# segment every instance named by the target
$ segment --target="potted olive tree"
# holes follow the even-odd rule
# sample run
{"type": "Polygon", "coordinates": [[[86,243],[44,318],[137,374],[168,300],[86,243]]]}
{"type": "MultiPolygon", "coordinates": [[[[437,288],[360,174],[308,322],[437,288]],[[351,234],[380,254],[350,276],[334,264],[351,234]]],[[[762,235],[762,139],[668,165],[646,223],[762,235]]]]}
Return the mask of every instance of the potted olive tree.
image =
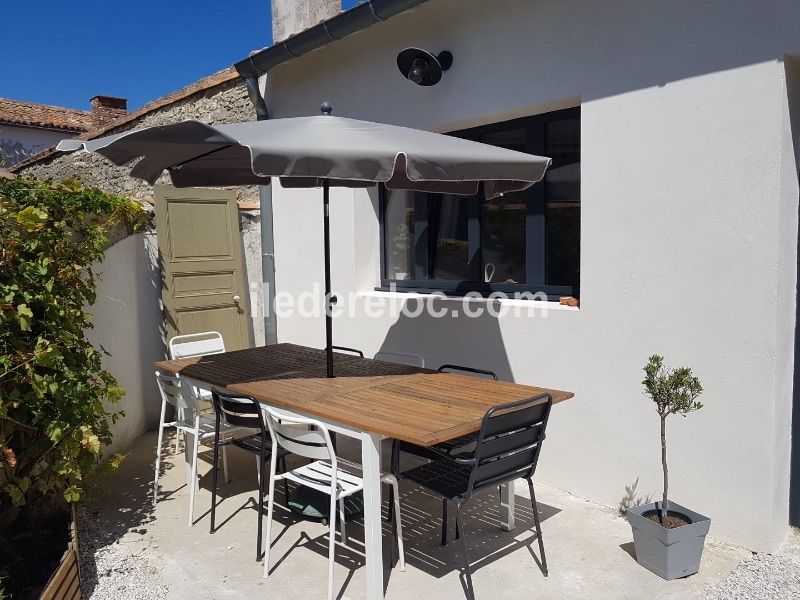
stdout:
{"type": "Polygon", "coordinates": [[[648,569],[667,580],[688,576],[698,571],[705,538],[710,528],[710,519],[673,502],[668,500],[668,478],[666,432],[666,420],[669,415],[679,414],[685,417],[688,413],[701,409],[703,405],[696,400],[702,391],[701,383],[692,373],[691,369],[686,367],[672,369],[665,366],[663,356],[653,355],[644,368],[645,378],[642,383],[647,397],[653,400],[660,419],[661,449],[663,476],[663,496],[661,501],[627,509],[627,516],[632,527],[637,561],[648,569]]]}

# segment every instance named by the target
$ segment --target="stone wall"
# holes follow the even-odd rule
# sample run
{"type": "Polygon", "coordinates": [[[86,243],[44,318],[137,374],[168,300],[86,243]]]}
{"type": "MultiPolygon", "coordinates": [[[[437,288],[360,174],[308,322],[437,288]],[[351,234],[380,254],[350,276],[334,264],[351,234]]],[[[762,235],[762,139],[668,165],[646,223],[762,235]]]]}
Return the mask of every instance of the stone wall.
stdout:
{"type": "MultiPolygon", "coordinates": [[[[213,125],[250,120],[255,120],[254,110],[249,101],[244,82],[229,71],[222,71],[171,95],[152,102],[118,122],[117,126],[110,126],[90,137],[115,134],[133,129],[167,124],[189,119],[197,119],[213,125]]],[[[146,182],[129,176],[130,165],[118,167],[98,154],[80,152],[65,154],[50,150],[33,157],[15,167],[13,171],[20,175],[30,175],[58,181],[75,177],[87,185],[143,202],[153,203],[153,187],[146,182]]],[[[242,233],[246,291],[250,290],[253,301],[253,290],[260,290],[261,272],[260,240],[259,231],[260,215],[257,208],[240,209],[240,229],[242,233]]],[[[258,186],[235,187],[238,201],[244,206],[258,206],[258,186]]],[[[264,344],[263,319],[252,319],[254,339],[257,345],[264,344]]],[[[167,175],[163,175],[158,183],[170,183],[167,175]]]]}
{"type": "MultiPolygon", "coordinates": [[[[131,115],[132,119],[124,119],[121,126],[105,129],[101,135],[110,135],[138,128],[167,124],[189,119],[197,119],[213,125],[255,119],[254,110],[248,99],[245,85],[241,79],[236,78],[205,89],[193,94],[174,102],[166,102],[171,97],[153,102],[159,107],[148,110],[147,106],[131,115]]],[[[21,175],[30,174],[38,177],[59,180],[77,178],[87,185],[142,201],[153,202],[153,189],[147,182],[128,176],[130,166],[118,167],[99,155],[87,153],[68,154],[52,153],[46,156],[36,157],[16,167],[14,171],[21,175]]],[[[258,189],[254,186],[237,188],[239,201],[250,202],[258,200],[258,189]]],[[[170,183],[166,175],[160,179],[159,183],[170,183]]]]}

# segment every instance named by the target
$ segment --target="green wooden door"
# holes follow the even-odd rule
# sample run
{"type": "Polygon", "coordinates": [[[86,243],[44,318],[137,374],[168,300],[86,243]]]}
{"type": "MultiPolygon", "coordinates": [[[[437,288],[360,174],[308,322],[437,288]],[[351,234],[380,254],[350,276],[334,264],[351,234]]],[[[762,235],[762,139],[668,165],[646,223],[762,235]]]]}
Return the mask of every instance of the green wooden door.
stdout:
{"type": "Polygon", "coordinates": [[[244,280],[237,206],[235,192],[228,190],[189,188],[179,189],[172,186],[160,185],[155,188],[156,225],[162,278],[162,297],[167,340],[175,335],[218,330],[223,336],[227,351],[246,348],[252,345],[244,280]]]}

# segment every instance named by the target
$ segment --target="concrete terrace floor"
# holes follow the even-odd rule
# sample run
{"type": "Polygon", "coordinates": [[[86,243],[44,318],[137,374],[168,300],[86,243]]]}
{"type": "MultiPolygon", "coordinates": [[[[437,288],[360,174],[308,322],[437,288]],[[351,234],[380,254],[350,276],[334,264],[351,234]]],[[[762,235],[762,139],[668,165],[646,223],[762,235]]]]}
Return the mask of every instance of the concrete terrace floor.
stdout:
{"type": "MultiPolygon", "coordinates": [[[[257,478],[253,456],[233,447],[230,452],[231,484],[221,483],[217,533],[209,534],[210,483],[210,450],[200,451],[201,488],[196,498],[194,527],[187,527],[188,498],[182,454],[174,457],[170,447],[162,475],[160,500],[153,510],[151,493],[156,435],[150,432],[138,439],[119,471],[103,476],[79,523],[88,531],[80,536],[85,598],[165,598],[172,599],[267,598],[274,599],[321,598],[326,594],[327,552],[327,527],[318,522],[298,519],[280,505],[275,526],[271,579],[263,580],[261,563],[255,561],[257,478]]],[[[517,485],[517,529],[511,533],[500,530],[497,494],[485,494],[470,501],[465,512],[476,598],[489,598],[498,593],[506,600],[527,598],[580,600],[677,599],[704,598],[704,588],[725,578],[751,551],[707,539],[700,574],[668,583],[635,563],[630,526],[616,511],[539,484],[537,489],[550,577],[544,578],[534,558],[538,551],[526,484],[517,485]]],[[[440,546],[440,501],[401,481],[407,572],[388,568],[392,540],[388,524],[384,525],[384,557],[387,599],[464,599],[460,576],[461,542],[440,546]]],[[[349,548],[337,547],[335,584],[339,599],[365,597],[363,538],[360,518],[348,524],[349,548]]],[[[358,457],[355,447],[340,438],[340,453],[358,457]]],[[[282,494],[277,492],[277,504],[284,505],[282,494]]]]}

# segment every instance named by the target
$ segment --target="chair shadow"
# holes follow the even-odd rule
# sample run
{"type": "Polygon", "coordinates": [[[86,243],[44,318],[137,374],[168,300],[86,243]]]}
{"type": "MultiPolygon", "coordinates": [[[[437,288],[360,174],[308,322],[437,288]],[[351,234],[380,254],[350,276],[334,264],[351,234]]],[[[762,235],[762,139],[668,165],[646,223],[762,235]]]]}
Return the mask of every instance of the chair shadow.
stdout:
{"type": "MultiPolygon", "coordinates": [[[[456,570],[466,593],[466,583],[463,571],[462,542],[455,539],[454,517],[450,515],[447,546],[441,546],[441,499],[415,486],[401,484],[401,512],[406,564],[437,578],[442,578],[456,570]]],[[[530,500],[524,496],[516,495],[515,514],[516,527],[513,533],[500,529],[501,518],[497,490],[473,497],[462,509],[468,544],[472,574],[517,551],[526,550],[532,557],[539,570],[544,571],[538,552],[538,543],[530,500]],[[526,530],[530,530],[530,534],[520,539],[526,530]]],[[[347,522],[348,548],[337,543],[335,558],[336,564],[351,570],[339,593],[339,598],[343,595],[354,571],[365,565],[363,517],[347,522]]],[[[388,504],[384,498],[382,510],[384,571],[384,587],[388,586],[396,556],[392,526],[388,521],[388,504]]],[[[294,544],[272,569],[282,562],[290,552],[301,546],[328,557],[328,533],[312,538],[304,544],[294,544]]],[[[544,522],[560,512],[559,508],[538,502],[540,521],[544,522]]]]}
{"type": "MultiPolygon", "coordinates": [[[[155,518],[153,499],[152,476],[155,458],[152,451],[147,437],[115,473],[98,477],[96,488],[100,494],[118,478],[125,481],[125,487],[107,490],[115,499],[98,510],[84,509],[84,518],[95,521],[92,527],[80,528],[97,532],[81,541],[83,595],[89,598],[96,587],[98,573],[93,558],[98,549],[115,543],[130,531],[145,535],[155,518]]],[[[405,481],[401,483],[401,512],[407,565],[439,578],[457,571],[464,586],[462,542],[456,542],[453,510],[450,515],[448,546],[441,546],[441,499],[405,481]]],[[[519,550],[527,551],[541,569],[530,499],[516,495],[515,532],[500,530],[501,514],[497,489],[474,496],[462,509],[473,573],[519,550]]],[[[241,494],[250,496],[230,514],[225,510],[225,518],[215,525],[218,531],[235,518],[252,518],[254,528],[257,515],[257,475],[250,453],[235,452],[229,457],[235,474],[230,482],[225,482],[219,470],[217,507],[241,494]]],[[[280,557],[273,555],[273,572],[299,548],[308,549],[328,559],[328,531],[314,537],[300,526],[305,519],[289,510],[281,486],[276,486],[272,549],[280,540],[298,537],[280,557]]],[[[337,567],[347,569],[348,573],[337,594],[340,599],[345,595],[356,571],[366,565],[363,516],[347,522],[348,544],[342,546],[338,533],[335,557],[337,567]]],[[[388,520],[388,495],[384,494],[382,506],[384,585],[388,586],[397,557],[393,527],[388,520]]],[[[162,477],[167,470],[184,468],[181,453],[174,455],[174,438],[170,435],[165,443],[162,477]]],[[[177,486],[168,487],[160,487],[158,502],[184,501],[176,493],[186,488],[186,482],[181,477],[177,486]]],[[[209,495],[212,484],[211,468],[203,468],[199,486],[209,495]]],[[[545,522],[561,510],[539,502],[540,520],[545,522]]],[[[358,445],[342,444],[343,457],[357,453],[358,445]]],[[[209,519],[209,509],[196,516],[195,527],[209,519]]],[[[197,459],[210,463],[210,453],[205,448],[197,459]]],[[[288,456],[289,468],[296,467],[291,462],[303,460],[288,456]]],[[[297,490],[293,482],[290,486],[290,496],[297,490]]],[[[150,435],[154,444],[156,435],[150,435]]],[[[263,509],[266,517],[266,502],[263,509]]]]}
{"type": "MultiPolygon", "coordinates": [[[[454,510],[449,511],[448,546],[441,546],[441,499],[407,481],[401,481],[401,512],[406,564],[440,579],[457,570],[466,594],[466,580],[463,572],[462,541],[455,539],[454,510]]],[[[502,530],[499,494],[496,488],[476,495],[461,508],[469,546],[471,574],[517,551],[526,549],[541,572],[544,567],[538,554],[538,542],[530,499],[519,494],[515,495],[515,529],[511,532],[502,530]],[[522,537],[524,531],[529,531],[529,536],[522,537]]],[[[349,549],[338,544],[335,556],[336,564],[354,570],[365,564],[363,516],[347,522],[349,549]],[[355,552],[359,560],[344,554],[345,550],[355,552]]],[[[385,493],[382,500],[382,516],[384,571],[384,592],[392,574],[395,555],[393,529],[388,519],[388,499],[385,493]]],[[[357,463],[360,455],[359,444],[348,438],[341,440],[338,450],[339,456],[357,463]]],[[[327,558],[329,536],[325,533],[312,540],[316,543],[304,546],[327,558]]],[[[538,502],[540,522],[544,523],[562,510],[558,508],[538,502]]],[[[413,462],[421,459],[408,455],[402,460],[413,462]]],[[[343,585],[338,595],[343,595],[347,587],[343,585]]],[[[388,453],[383,451],[384,460],[388,459],[388,453]]],[[[353,577],[350,573],[345,583],[353,577]]]]}

